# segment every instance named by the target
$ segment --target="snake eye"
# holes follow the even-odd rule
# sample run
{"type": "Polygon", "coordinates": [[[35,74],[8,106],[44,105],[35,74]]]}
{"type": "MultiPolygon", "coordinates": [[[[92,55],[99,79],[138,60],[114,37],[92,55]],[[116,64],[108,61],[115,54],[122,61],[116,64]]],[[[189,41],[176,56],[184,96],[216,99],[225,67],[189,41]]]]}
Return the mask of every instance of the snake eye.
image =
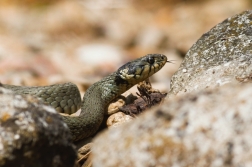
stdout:
{"type": "Polygon", "coordinates": [[[153,57],[149,57],[147,61],[151,64],[153,64],[155,61],[153,57]]]}

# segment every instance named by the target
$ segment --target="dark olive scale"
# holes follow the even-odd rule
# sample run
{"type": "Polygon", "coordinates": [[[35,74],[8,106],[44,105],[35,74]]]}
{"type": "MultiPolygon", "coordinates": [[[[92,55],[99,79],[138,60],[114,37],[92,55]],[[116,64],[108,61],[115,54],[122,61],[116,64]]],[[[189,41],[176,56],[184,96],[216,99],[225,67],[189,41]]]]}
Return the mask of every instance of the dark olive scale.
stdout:
{"type": "Polygon", "coordinates": [[[73,117],[67,116],[62,116],[64,121],[68,126],[72,134],[73,141],[77,141],[88,137],[94,134],[98,129],[104,117],[104,115],[110,102],[136,84],[148,78],[152,75],[158,71],[164,66],[167,61],[166,56],[159,54],[149,54],[145,56],[137,59],[125,64],[121,67],[115,72],[106,77],[90,86],[85,93],[82,103],[79,91],[76,85],[72,83],[57,84],[48,86],[36,87],[15,86],[2,84],[3,88],[11,89],[14,93],[19,94],[29,94],[36,97],[42,99],[45,103],[50,105],[58,111],[62,111],[66,113],[73,113],[81,107],[81,112],[80,116],[73,117]]]}
{"type": "Polygon", "coordinates": [[[31,87],[21,86],[7,85],[3,84],[4,89],[5,88],[10,89],[17,94],[29,94],[43,100],[46,104],[50,105],[56,109],[58,111],[59,111],[70,114],[76,112],[76,110],[80,108],[81,104],[81,98],[80,93],[76,85],[72,83],[65,83],[63,84],[58,84],[47,86],[37,86],[31,87]],[[68,108],[64,110],[64,107],[69,104],[67,104],[67,100],[71,99],[75,102],[70,104],[68,108]],[[73,110],[71,110],[72,105],[73,106],[74,106],[73,110]]]}

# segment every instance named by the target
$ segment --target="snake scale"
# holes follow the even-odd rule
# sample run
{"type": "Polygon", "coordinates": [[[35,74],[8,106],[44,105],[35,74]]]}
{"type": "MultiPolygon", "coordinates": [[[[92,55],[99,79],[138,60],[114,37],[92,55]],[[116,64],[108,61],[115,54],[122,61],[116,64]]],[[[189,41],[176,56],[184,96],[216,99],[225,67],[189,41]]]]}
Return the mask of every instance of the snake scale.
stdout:
{"type": "Polygon", "coordinates": [[[168,62],[166,56],[161,54],[149,54],[145,56],[132,61],[127,63],[119,68],[119,69],[108,76],[90,86],[85,93],[82,103],[79,91],[76,85],[71,83],[59,84],[52,85],[46,86],[39,86],[31,87],[2,84],[1,83],[2,87],[12,90],[16,94],[29,94],[36,97],[42,99],[45,103],[50,105],[59,111],[70,112],[70,111],[74,112],[81,107],[81,112],[79,116],[70,116],[62,115],[63,120],[68,126],[70,130],[72,135],[73,141],[77,141],[88,137],[92,135],[97,131],[103,120],[105,113],[110,102],[136,84],[140,82],[145,80],[158,71],[168,62]]]}

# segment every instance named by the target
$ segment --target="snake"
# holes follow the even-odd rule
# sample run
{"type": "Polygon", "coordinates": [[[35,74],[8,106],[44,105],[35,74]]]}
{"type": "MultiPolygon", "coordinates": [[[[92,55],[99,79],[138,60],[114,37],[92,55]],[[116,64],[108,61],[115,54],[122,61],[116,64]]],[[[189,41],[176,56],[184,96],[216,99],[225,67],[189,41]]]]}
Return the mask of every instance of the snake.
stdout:
{"type": "Polygon", "coordinates": [[[137,84],[147,79],[155,73],[159,71],[168,61],[166,56],[162,54],[147,54],[147,55],[131,61],[121,66],[119,69],[95,83],[88,88],[85,93],[82,102],[81,99],[80,93],[76,85],[70,82],[69,83],[57,84],[46,86],[18,86],[5,84],[1,84],[2,87],[9,89],[15,94],[23,95],[28,94],[35,97],[43,100],[45,104],[50,105],[60,112],[74,112],[81,108],[80,116],[61,115],[63,120],[67,125],[70,130],[72,137],[72,141],[78,141],[89,137],[95,134],[98,130],[103,120],[107,110],[108,106],[113,100],[132,87],[137,84]]]}

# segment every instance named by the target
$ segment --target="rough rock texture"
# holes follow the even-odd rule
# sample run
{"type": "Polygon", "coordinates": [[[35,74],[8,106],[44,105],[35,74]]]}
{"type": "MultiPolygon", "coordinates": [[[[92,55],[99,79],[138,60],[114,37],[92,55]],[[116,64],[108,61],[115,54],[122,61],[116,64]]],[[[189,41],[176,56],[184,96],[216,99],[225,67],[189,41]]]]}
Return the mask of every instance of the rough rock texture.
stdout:
{"type": "Polygon", "coordinates": [[[185,96],[179,96],[166,101],[162,106],[144,114],[137,119],[130,123],[123,125],[118,128],[112,128],[99,136],[95,139],[93,149],[93,163],[94,167],[118,167],[139,167],[170,166],[189,167],[193,166],[204,167],[239,167],[250,167],[252,164],[252,132],[251,124],[252,120],[252,105],[251,100],[247,97],[252,97],[252,83],[234,83],[212,89],[208,89],[198,92],[190,93],[185,96]]]}
{"type": "Polygon", "coordinates": [[[236,80],[241,81],[251,79],[252,61],[252,10],[250,10],[229,18],[217,25],[208,32],[202,35],[202,37],[191,47],[179,69],[172,78],[171,83],[171,90],[168,95],[174,94],[174,95],[210,87],[214,87],[220,85],[236,80]]]}
{"type": "Polygon", "coordinates": [[[70,132],[67,126],[53,108],[44,105],[36,99],[29,96],[14,95],[8,90],[0,88],[0,167],[19,166],[32,166],[40,167],[44,166],[61,167],[72,167],[77,156],[71,140],[70,132]]]}
{"type": "Polygon", "coordinates": [[[176,74],[172,77],[171,90],[168,95],[176,95],[185,92],[192,92],[179,96],[171,96],[165,101],[163,105],[143,114],[137,119],[130,123],[117,128],[112,128],[95,139],[93,149],[93,162],[95,167],[105,166],[136,167],[152,167],[156,166],[189,167],[248,167],[252,166],[252,130],[251,126],[252,118],[252,104],[250,98],[252,95],[252,83],[242,83],[251,80],[252,76],[252,10],[242,13],[230,18],[219,24],[201,37],[192,47],[187,54],[184,61],[176,74]]]}

